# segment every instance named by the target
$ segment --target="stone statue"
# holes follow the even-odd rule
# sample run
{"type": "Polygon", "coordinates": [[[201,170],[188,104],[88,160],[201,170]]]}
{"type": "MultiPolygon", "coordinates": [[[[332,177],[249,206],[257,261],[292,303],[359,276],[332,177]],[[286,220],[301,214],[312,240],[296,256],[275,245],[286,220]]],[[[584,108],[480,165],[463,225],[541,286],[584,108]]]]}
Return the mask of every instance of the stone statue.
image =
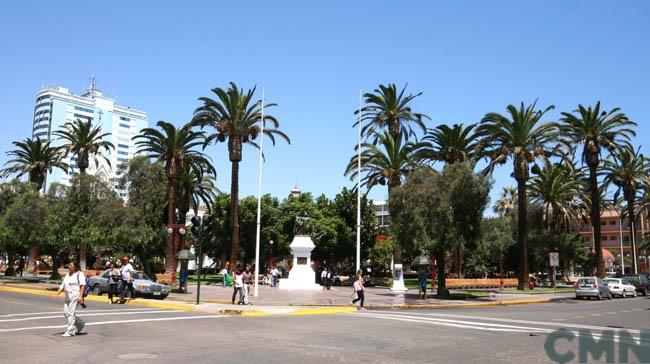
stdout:
{"type": "Polygon", "coordinates": [[[312,231],[312,229],[310,223],[310,219],[309,217],[301,216],[297,216],[295,221],[294,228],[294,236],[307,236],[311,235],[312,231]]]}

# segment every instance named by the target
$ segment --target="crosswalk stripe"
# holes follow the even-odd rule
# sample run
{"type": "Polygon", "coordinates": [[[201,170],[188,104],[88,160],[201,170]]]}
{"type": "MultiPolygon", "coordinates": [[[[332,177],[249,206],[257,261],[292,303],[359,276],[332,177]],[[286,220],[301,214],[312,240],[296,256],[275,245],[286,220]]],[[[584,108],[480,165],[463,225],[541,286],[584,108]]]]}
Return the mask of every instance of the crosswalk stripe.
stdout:
{"type": "MultiPolygon", "coordinates": [[[[115,309],[93,310],[84,310],[84,312],[110,312],[133,311],[148,311],[155,310],[155,308],[134,308],[130,309],[115,309]]],[[[60,313],[63,311],[57,311],[37,312],[10,314],[0,315],[0,317],[10,317],[23,316],[36,315],[51,314],[60,313]]]]}
{"type": "MultiPolygon", "coordinates": [[[[179,311],[171,310],[158,310],[138,311],[134,311],[122,312],[115,310],[110,310],[113,312],[101,312],[99,313],[95,312],[91,313],[83,312],[78,312],[77,316],[81,317],[98,316],[126,315],[146,314],[167,313],[179,313],[179,311]]],[[[34,320],[51,319],[59,319],[63,316],[63,312],[57,312],[57,315],[28,317],[7,319],[0,319],[0,323],[5,322],[17,322],[34,320]]]]}

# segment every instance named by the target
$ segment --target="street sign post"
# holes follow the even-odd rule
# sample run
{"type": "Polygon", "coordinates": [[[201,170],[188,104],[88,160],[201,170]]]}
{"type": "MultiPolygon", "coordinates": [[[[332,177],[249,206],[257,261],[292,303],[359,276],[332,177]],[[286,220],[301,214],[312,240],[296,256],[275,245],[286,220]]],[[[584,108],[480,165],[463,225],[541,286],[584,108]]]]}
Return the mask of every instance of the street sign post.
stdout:
{"type": "Polygon", "coordinates": [[[552,266],[552,275],[553,273],[552,279],[554,290],[554,295],[556,292],[556,281],[555,283],[556,277],[556,269],[559,265],[559,253],[557,252],[550,252],[549,255],[549,264],[551,268],[552,266]]]}

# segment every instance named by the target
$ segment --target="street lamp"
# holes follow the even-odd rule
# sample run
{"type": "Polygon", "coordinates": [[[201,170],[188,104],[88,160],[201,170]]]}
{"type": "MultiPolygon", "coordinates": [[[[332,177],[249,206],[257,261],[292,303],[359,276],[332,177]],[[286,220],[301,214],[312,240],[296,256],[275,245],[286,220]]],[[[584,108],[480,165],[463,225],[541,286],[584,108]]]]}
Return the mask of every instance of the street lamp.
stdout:
{"type": "Polygon", "coordinates": [[[269,252],[270,250],[269,257],[269,269],[272,269],[273,263],[273,246],[274,242],[275,241],[271,240],[269,242],[269,252]]]}

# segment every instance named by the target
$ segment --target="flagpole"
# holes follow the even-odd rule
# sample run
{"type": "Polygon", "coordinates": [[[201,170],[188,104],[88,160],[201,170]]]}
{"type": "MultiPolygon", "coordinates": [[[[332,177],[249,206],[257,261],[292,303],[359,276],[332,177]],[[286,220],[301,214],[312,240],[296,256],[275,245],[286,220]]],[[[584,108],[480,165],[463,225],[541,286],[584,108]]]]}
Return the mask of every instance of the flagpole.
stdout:
{"type": "Polygon", "coordinates": [[[362,97],[362,93],[360,90],[359,95],[359,104],[357,117],[358,129],[358,151],[357,155],[358,159],[357,168],[357,215],[356,238],[356,272],[360,271],[360,257],[361,235],[361,185],[360,181],[361,171],[361,111],[362,97]]]}
{"type": "Polygon", "coordinates": [[[261,108],[261,122],[260,133],[259,156],[259,169],[258,192],[257,217],[256,234],[255,256],[254,297],[258,297],[259,291],[259,256],[260,246],[261,224],[261,213],[262,183],[263,161],[263,148],[264,126],[264,102],[265,92],[263,87],[262,91],[261,108]]]}

